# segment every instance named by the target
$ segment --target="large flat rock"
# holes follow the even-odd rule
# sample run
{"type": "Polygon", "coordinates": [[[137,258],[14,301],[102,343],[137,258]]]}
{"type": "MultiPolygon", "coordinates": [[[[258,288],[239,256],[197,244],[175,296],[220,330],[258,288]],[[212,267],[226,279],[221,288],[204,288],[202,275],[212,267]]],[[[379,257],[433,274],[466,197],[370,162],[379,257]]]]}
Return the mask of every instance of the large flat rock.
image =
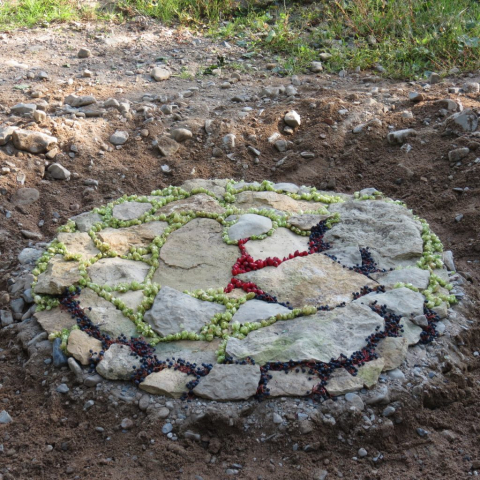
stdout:
{"type": "Polygon", "coordinates": [[[382,201],[352,201],[343,203],[332,204],[329,209],[331,213],[339,212],[341,221],[333,226],[324,236],[325,241],[331,243],[333,247],[346,246],[368,247],[377,254],[376,258],[381,268],[388,268],[404,264],[415,263],[423,253],[423,242],[421,236],[421,224],[413,218],[412,214],[405,208],[395,204],[382,201]]]}
{"type": "Polygon", "coordinates": [[[170,234],[165,244],[160,251],[160,265],[155,273],[153,281],[180,290],[190,290],[226,287],[232,277],[231,270],[240,254],[238,247],[233,245],[228,245],[223,242],[222,235],[223,227],[216,220],[197,218],[170,234]]]}
{"type": "Polygon", "coordinates": [[[213,193],[219,198],[223,198],[226,190],[227,180],[223,179],[214,179],[210,180],[204,179],[191,179],[193,180],[188,180],[180,187],[189,192],[190,192],[194,189],[200,188],[204,188],[213,193]]]}
{"type": "Polygon", "coordinates": [[[99,296],[94,292],[88,288],[83,290],[79,298],[81,307],[85,309],[91,308],[91,310],[86,310],[86,313],[93,323],[99,326],[102,332],[115,338],[122,334],[129,338],[137,335],[135,324],[126,317],[111,303],[99,296]]]}
{"type": "Polygon", "coordinates": [[[355,300],[355,303],[369,305],[375,301],[380,305],[387,305],[387,310],[397,315],[409,318],[411,315],[415,316],[423,314],[424,298],[420,293],[411,290],[405,287],[402,287],[379,294],[375,293],[371,293],[355,300]]]}
{"type": "Polygon", "coordinates": [[[272,325],[249,333],[245,339],[241,340],[234,338],[228,340],[226,352],[236,360],[240,360],[250,356],[259,364],[278,361],[283,362],[291,360],[297,361],[310,360],[329,362],[332,358],[336,359],[342,354],[348,356],[366,346],[365,339],[378,328],[382,329],[384,325],[383,318],[376,314],[368,306],[357,304],[350,304],[343,308],[337,308],[331,311],[320,312],[316,315],[284,321],[279,321],[272,325]]]}
{"type": "Polygon", "coordinates": [[[81,254],[84,260],[89,260],[101,252],[96,248],[96,247],[89,235],[85,232],[77,232],[73,233],[59,233],[57,238],[60,242],[64,243],[66,247],[68,252],[72,254],[81,254]]]}
{"type": "Polygon", "coordinates": [[[133,201],[131,202],[126,202],[113,206],[113,217],[120,220],[127,221],[136,219],[140,217],[152,209],[152,205],[153,204],[133,201]]]}
{"type": "Polygon", "coordinates": [[[371,276],[378,282],[388,288],[393,288],[398,283],[412,284],[415,287],[421,290],[428,288],[430,276],[429,270],[425,270],[415,267],[398,270],[394,270],[383,274],[378,273],[371,276]]]}
{"type": "Polygon", "coordinates": [[[231,401],[247,399],[256,393],[260,379],[260,367],[257,365],[218,364],[216,364],[207,376],[200,379],[200,382],[193,391],[199,397],[220,401],[231,401]]]}
{"type": "Polygon", "coordinates": [[[305,373],[290,372],[287,374],[283,371],[269,371],[268,374],[272,377],[268,382],[267,387],[269,390],[270,397],[280,397],[287,396],[300,397],[311,393],[313,387],[319,384],[321,380],[318,376],[305,373]]]}
{"type": "Polygon", "coordinates": [[[251,240],[245,244],[247,252],[255,259],[265,259],[268,257],[276,257],[282,259],[298,250],[300,252],[309,250],[308,249],[309,238],[305,236],[300,236],[294,233],[290,230],[286,228],[279,228],[271,235],[262,240],[251,240]]]}
{"type": "Polygon", "coordinates": [[[147,247],[156,236],[161,236],[168,225],[168,222],[155,221],[144,224],[125,228],[116,229],[114,228],[107,228],[97,233],[97,237],[103,242],[108,243],[119,255],[126,255],[129,251],[131,247],[147,247]]]}
{"type": "Polygon", "coordinates": [[[175,201],[168,204],[156,211],[156,215],[163,214],[168,215],[172,213],[177,213],[193,211],[194,212],[205,212],[221,214],[225,212],[225,208],[220,205],[216,199],[206,194],[200,193],[191,196],[185,199],[175,201]]]}
{"type": "Polygon", "coordinates": [[[163,337],[185,331],[199,333],[202,327],[210,321],[216,313],[222,313],[226,310],[225,306],[211,302],[199,300],[192,297],[167,286],[163,286],[155,298],[152,308],[145,313],[144,320],[150,324],[153,330],[163,337]]]}
{"type": "Polygon", "coordinates": [[[184,340],[172,342],[161,342],[155,346],[155,353],[160,360],[163,360],[175,358],[176,360],[181,359],[201,367],[201,364],[213,364],[217,363],[217,358],[216,351],[218,350],[220,343],[220,339],[214,338],[211,342],[205,341],[192,341],[184,340]]]}
{"type": "Polygon", "coordinates": [[[295,200],[287,195],[269,191],[262,192],[252,191],[245,191],[238,194],[234,205],[241,209],[258,208],[256,209],[268,208],[282,211],[295,213],[309,211],[315,211],[325,205],[318,202],[312,202],[295,200]]]}
{"type": "Polygon", "coordinates": [[[143,282],[149,270],[149,266],[143,262],[117,258],[103,258],[95,263],[87,269],[89,275],[93,283],[103,286],[107,285],[112,286],[122,283],[126,283],[130,284],[134,281],[143,282]]]}
{"type": "Polygon", "coordinates": [[[252,299],[241,305],[232,318],[231,323],[236,322],[243,324],[249,322],[256,322],[281,314],[290,313],[291,310],[283,306],[276,303],[269,303],[259,300],[252,299]]]}
{"type": "Polygon", "coordinates": [[[276,297],[281,302],[290,302],[293,307],[301,307],[307,304],[335,306],[343,302],[348,303],[352,301],[352,293],[358,291],[365,285],[373,286],[377,284],[365,276],[346,269],[323,254],[313,254],[305,257],[297,257],[281,264],[277,267],[266,267],[260,270],[238,275],[239,279],[250,282],[254,282],[260,289],[276,297]]]}
{"type": "Polygon", "coordinates": [[[77,229],[81,232],[89,232],[92,227],[97,223],[101,223],[103,220],[99,213],[92,212],[86,212],[70,218],[75,222],[77,229]]]}
{"type": "Polygon", "coordinates": [[[72,318],[69,313],[57,307],[49,311],[47,310],[39,311],[35,312],[33,316],[46,332],[49,334],[62,331],[64,329],[70,329],[76,324],[76,320],[72,318]]]}
{"type": "Polygon", "coordinates": [[[77,329],[71,331],[68,339],[67,352],[83,365],[89,365],[91,357],[90,351],[98,354],[102,349],[102,343],[98,340],[84,332],[77,329]]]}
{"type": "Polygon", "coordinates": [[[326,214],[328,215],[310,214],[304,214],[300,215],[293,215],[289,217],[288,222],[293,226],[303,231],[310,231],[312,227],[316,226],[319,223],[324,220],[328,219],[332,215],[326,214]]]}
{"type": "Polygon", "coordinates": [[[272,221],[267,217],[254,214],[246,214],[240,216],[237,222],[228,229],[228,235],[231,240],[238,240],[248,238],[252,236],[256,236],[267,233],[272,227],[272,221]]]}
{"type": "Polygon", "coordinates": [[[45,271],[38,276],[38,281],[33,291],[38,294],[62,295],[67,287],[77,284],[81,277],[78,267],[78,262],[64,260],[62,255],[56,255],[51,258],[45,271]]]}

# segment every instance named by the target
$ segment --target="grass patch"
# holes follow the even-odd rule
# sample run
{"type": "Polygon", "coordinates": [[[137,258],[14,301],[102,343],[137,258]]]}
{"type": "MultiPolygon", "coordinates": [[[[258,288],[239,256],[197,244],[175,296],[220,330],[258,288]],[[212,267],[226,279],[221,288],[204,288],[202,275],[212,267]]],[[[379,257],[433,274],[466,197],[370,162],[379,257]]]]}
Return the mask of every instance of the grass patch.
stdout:
{"type": "MultiPolygon", "coordinates": [[[[304,70],[312,60],[320,60],[320,53],[331,55],[324,63],[325,71],[336,72],[342,69],[352,70],[358,67],[363,70],[381,66],[385,76],[408,79],[424,77],[434,71],[445,75],[453,66],[465,71],[474,71],[480,67],[480,2],[464,0],[328,0],[258,7],[255,3],[260,0],[247,0],[242,4],[235,0],[122,0],[108,4],[113,10],[108,18],[123,21],[136,15],[146,15],[168,23],[180,23],[243,47],[247,58],[261,52],[268,52],[279,57],[277,72],[289,74],[304,70]]],[[[17,0],[13,2],[0,3],[0,28],[7,29],[62,21],[106,18],[105,10],[86,8],[73,0],[17,0]]]]}

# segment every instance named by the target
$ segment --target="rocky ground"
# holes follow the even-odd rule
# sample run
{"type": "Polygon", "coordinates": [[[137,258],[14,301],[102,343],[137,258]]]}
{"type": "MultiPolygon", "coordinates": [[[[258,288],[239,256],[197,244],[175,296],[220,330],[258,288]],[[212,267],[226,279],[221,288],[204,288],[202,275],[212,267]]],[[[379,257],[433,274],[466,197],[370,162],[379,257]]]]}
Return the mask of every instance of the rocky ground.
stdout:
{"type": "Polygon", "coordinates": [[[372,402],[367,392],[334,402],[316,403],[310,399],[211,404],[200,401],[143,400],[135,386],[89,382],[64,366],[60,371],[43,360],[46,350],[45,336],[28,345],[38,331],[3,328],[0,339],[2,369],[0,394],[6,413],[0,417],[0,478],[114,478],[140,474],[150,478],[308,478],[438,478],[440,474],[456,479],[478,474],[478,352],[477,301],[478,264],[477,135],[478,77],[448,78],[438,83],[395,83],[380,79],[374,72],[343,72],[337,77],[316,72],[285,79],[269,73],[276,59],[249,56],[239,47],[215,42],[139,20],[118,28],[75,24],[49,29],[2,34],[0,176],[1,210],[0,307],[22,316],[26,305],[9,305],[28,284],[11,278],[29,279],[16,256],[26,247],[43,246],[70,217],[127,194],[148,194],[153,190],[197,178],[266,179],[349,193],[373,186],[393,199],[400,199],[428,222],[454,256],[459,276],[455,277],[469,296],[453,312],[458,322],[454,330],[426,348],[416,347],[397,378],[383,377],[383,394],[372,402]],[[286,112],[294,110],[301,119],[291,118],[291,127],[284,121],[286,112]]]}

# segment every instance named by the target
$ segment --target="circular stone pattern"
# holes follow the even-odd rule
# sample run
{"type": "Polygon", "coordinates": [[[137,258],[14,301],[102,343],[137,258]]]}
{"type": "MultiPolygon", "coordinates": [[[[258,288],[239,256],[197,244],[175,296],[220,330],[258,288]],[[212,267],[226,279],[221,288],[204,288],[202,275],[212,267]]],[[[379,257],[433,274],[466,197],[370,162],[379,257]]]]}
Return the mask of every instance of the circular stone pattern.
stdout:
{"type": "Polygon", "coordinates": [[[191,180],[180,187],[169,187],[146,196],[127,197],[70,219],[36,264],[33,288],[37,305],[36,318],[52,339],[61,337],[63,350],[83,365],[93,365],[99,374],[108,379],[132,380],[146,392],[180,398],[196,396],[219,401],[244,399],[254,396],[300,396],[327,397],[374,386],[381,372],[400,367],[410,345],[429,342],[437,335],[435,325],[454,301],[441,258],[442,244],[424,221],[414,216],[405,206],[369,189],[352,195],[332,195],[309,187],[287,184],[233,182],[229,180],[191,180]]]}

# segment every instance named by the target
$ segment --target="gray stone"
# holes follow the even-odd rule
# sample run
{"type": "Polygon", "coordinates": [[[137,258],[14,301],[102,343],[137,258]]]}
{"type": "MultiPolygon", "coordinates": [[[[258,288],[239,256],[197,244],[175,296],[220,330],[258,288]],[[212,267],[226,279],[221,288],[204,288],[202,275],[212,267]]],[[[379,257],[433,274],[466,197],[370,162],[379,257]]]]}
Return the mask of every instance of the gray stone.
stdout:
{"type": "Polygon", "coordinates": [[[55,338],[52,345],[52,349],[53,365],[58,368],[64,366],[66,366],[68,362],[68,359],[61,348],[61,344],[62,342],[61,338],[56,337],[58,338],[55,338]]]}
{"type": "Polygon", "coordinates": [[[14,320],[12,314],[9,310],[0,310],[0,325],[3,327],[10,325],[14,322],[14,320]]]}
{"type": "Polygon", "coordinates": [[[168,69],[161,67],[154,67],[151,73],[151,77],[157,82],[169,79],[171,75],[171,73],[168,69]]]}
{"type": "Polygon", "coordinates": [[[148,203],[132,201],[133,202],[125,202],[114,206],[113,211],[113,217],[123,221],[127,221],[136,219],[140,217],[152,209],[152,204],[148,203]]]}
{"type": "Polygon", "coordinates": [[[90,236],[86,232],[82,232],[68,233],[62,232],[58,234],[57,238],[60,242],[64,244],[68,252],[72,254],[78,254],[82,255],[83,259],[89,260],[99,254],[100,252],[95,246],[90,236]]]}
{"type": "Polygon", "coordinates": [[[0,413],[0,424],[7,424],[12,422],[13,421],[11,417],[7,411],[3,410],[0,413]]]}
{"type": "Polygon", "coordinates": [[[296,193],[299,191],[299,187],[296,185],[292,183],[277,183],[272,186],[276,190],[282,191],[290,193],[296,193]]]}
{"type": "Polygon", "coordinates": [[[425,315],[420,315],[413,317],[411,320],[414,324],[419,326],[420,327],[427,327],[428,325],[428,321],[425,315]]]}
{"type": "Polygon", "coordinates": [[[223,199],[225,192],[225,188],[227,184],[227,181],[223,179],[214,179],[210,180],[204,179],[192,179],[187,181],[180,187],[189,192],[198,188],[203,188],[215,194],[217,198],[223,199]]]}
{"type": "Polygon", "coordinates": [[[229,149],[233,149],[235,147],[236,141],[236,136],[233,134],[227,134],[223,137],[222,141],[223,145],[229,149]]]}
{"type": "Polygon", "coordinates": [[[69,180],[71,175],[71,172],[60,164],[58,163],[54,163],[49,166],[47,170],[51,177],[58,180],[69,180]]]}
{"type": "Polygon", "coordinates": [[[152,326],[153,330],[163,337],[185,331],[199,333],[202,327],[210,321],[215,314],[224,312],[227,309],[222,305],[206,301],[202,301],[164,285],[156,296],[151,309],[144,313],[144,320],[152,326]]]}
{"type": "Polygon", "coordinates": [[[56,389],[57,392],[63,394],[64,394],[68,393],[70,389],[69,388],[65,383],[61,383],[56,389]]]}
{"type": "Polygon", "coordinates": [[[166,205],[155,212],[155,215],[163,214],[168,215],[172,213],[189,212],[207,212],[221,214],[225,212],[225,208],[221,206],[215,198],[203,193],[198,193],[187,198],[171,202],[166,205]]]}
{"type": "MultiPolygon", "coordinates": [[[[345,246],[343,247],[335,247],[327,250],[323,254],[330,256],[334,256],[339,263],[347,267],[352,267],[357,266],[362,264],[362,259],[360,249],[356,246],[345,246]]],[[[375,276],[371,275],[372,279],[375,276]]]]}
{"type": "Polygon", "coordinates": [[[6,145],[12,138],[13,132],[19,127],[11,126],[7,126],[5,127],[1,127],[0,130],[0,146],[6,145]]]}
{"type": "Polygon", "coordinates": [[[87,58],[91,56],[91,51],[87,48],[80,48],[78,52],[77,53],[77,57],[80,58],[87,58]]]}
{"type": "Polygon", "coordinates": [[[27,151],[34,154],[43,153],[50,150],[56,146],[57,142],[57,138],[51,136],[41,132],[25,130],[21,129],[14,130],[12,135],[14,146],[19,150],[27,151]]]}
{"type": "Polygon", "coordinates": [[[365,338],[375,331],[375,327],[382,328],[384,323],[382,318],[363,305],[350,304],[343,308],[338,308],[331,311],[324,311],[312,316],[296,318],[295,320],[279,321],[270,326],[253,331],[243,340],[232,338],[228,340],[226,352],[236,360],[244,359],[249,356],[259,364],[275,361],[285,362],[290,360],[299,361],[311,359],[328,363],[333,358],[338,358],[341,353],[348,357],[365,346],[365,338]]]}
{"type": "Polygon", "coordinates": [[[37,108],[37,104],[29,104],[19,103],[12,107],[11,108],[11,114],[16,115],[32,115],[37,108]]]}
{"type": "Polygon", "coordinates": [[[94,96],[88,95],[83,96],[79,96],[72,94],[70,94],[65,98],[64,103],[71,106],[76,108],[79,107],[87,106],[93,104],[97,102],[94,96]]]}
{"type": "Polygon", "coordinates": [[[78,263],[71,261],[65,261],[62,255],[56,255],[51,258],[45,271],[38,276],[38,282],[34,289],[35,293],[56,295],[60,295],[64,293],[65,289],[73,285],[77,284],[81,277],[78,267],[78,263]]]}
{"type": "Polygon", "coordinates": [[[187,340],[171,342],[161,342],[155,346],[155,353],[159,359],[165,360],[167,358],[180,358],[191,363],[197,363],[197,365],[201,365],[202,363],[213,364],[217,363],[217,358],[216,351],[218,350],[220,343],[220,339],[215,339],[210,342],[206,341],[194,341],[194,342],[187,340]]]}
{"type": "Polygon", "coordinates": [[[22,313],[23,310],[25,306],[25,302],[23,298],[20,297],[20,298],[15,299],[10,302],[10,307],[13,313],[22,313]]]}
{"type": "Polygon", "coordinates": [[[179,128],[172,130],[171,135],[171,136],[176,142],[181,143],[185,142],[193,137],[193,133],[189,130],[185,128],[179,128]]]}
{"type": "Polygon", "coordinates": [[[402,318],[400,322],[403,326],[403,331],[402,336],[406,338],[409,346],[417,344],[420,340],[422,331],[422,328],[411,321],[407,318],[402,318]]]}
{"type": "Polygon", "coordinates": [[[400,369],[396,368],[395,369],[388,371],[387,376],[388,374],[388,377],[393,379],[395,380],[399,380],[403,381],[406,378],[404,374],[400,369]]]}
{"type": "MultiPolygon", "coordinates": [[[[428,288],[430,278],[430,274],[428,270],[424,270],[416,267],[391,271],[384,274],[373,274],[372,277],[387,288],[393,288],[398,283],[410,284],[421,290],[428,288]]],[[[330,251],[326,252],[330,254],[330,251]]]]}
{"type": "Polygon", "coordinates": [[[288,396],[299,397],[304,396],[312,392],[313,387],[319,384],[320,380],[317,376],[299,372],[300,373],[294,373],[286,374],[282,371],[269,371],[269,374],[272,378],[268,380],[269,397],[281,397],[288,396]]]}
{"type": "Polygon", "coordinates": [[[216,364],[207,376],[201,378],[200,382],[193,390],[196,395],[203,398],[220,401],[231,401],[247,399],[256,393],[260,379],[260,366],[254,365],[216,364]]]}
{"type": "Polygon", "coordinates": [[[163,135],[157,138],[157,146],[162,156],[168,157],[173,155],[179,150],[180,146],[175,140],[170,137],[166,135],[163,135]]]}
{"type": "Polygon", "coordinates": [[[320,222],[329,218],[331,216],[329,215],[305,214],[301,215],[293,215],[289,217],[288,222],[291,225],[303,231],[310,231],[312,227],[316,225],[320,222]]]}
{"type": "Polygon", "coordinates": [[[355,407],[361,411],[364,409],[364,404],[360,396],[354,393],[347,393],[345,396],[345,401],[355,407]]]}
{"type": "Polygon", "coordinates": [[[237,246],[224,244],[222,237],[223,227],[216,220],[197,218],[170,234],[165,244],[160,251],[160,265],[153,277],[153,281],[182,291],[189,290],[215,288],[225,288],[232,276],[231,269],[240,254],[237,246]],[[188,244],[188,249],[184,248],[188,244]]]}
{"type": "Polygon", "coordinates": [[[256,322],[281,314],[288,314],[291,310],[278,304],[265,302],[260,300],[253,299],[248,301],[242,305],[240,307],[234,315],[230,323],[237,322],[243,324],[249,322],[256,322]]]}
{"type": "Polygon", "coordinates": [[[393,415],[396,411],[396,409],[392,406],[388,406],[383,410],[382,414],[384,417],[388,417],[393,415]]]}
{"type": "Polygon", "coordinates": [[[443,260],[445,265],[449,271],[454,271],[456,270],[452,251],[448,250],[443,252],[443,260]]]}
{"type": "Polygon", "coordinates": [[[357,453],[358,455],[358,457],[363,458],[367,456],[368,454],[367,450],[363,448],[360,448],[357,453]]]}
{"type": "Polygon", "coordinates": [[[438,73],[432,72],[429,77],[427,82],[433,85],[434,84],[440,83],[441,79],[441,77],[438,73]]]}
{"type": "Polygon", "coordinates": [[[388,142],[391,144],[399,144],[401,145],[405,143],[412,137],[416,136],[417,132],[413,129],[404,129],[402,130],[396,131],[388,133],[387,138],[388,142]]]}
{"type": "Polygon", "coordinates": [[[360,298],[353,303],[360,303],[368,305],[375,301],[380,305],[387,305],[387,310],[401,316],[409,318],[412,314],[415,316],[424,314],[423,313],[424,296],[405,287],[404,287],[381,293],[382,294],[371,293],[360,298]]]}
{"type": "Polygon", "coordinates": [[[401,366],[408,352],[408,340],[403,337],[388,337],[381,340],[377,348],[376,352],[384,361],[384,367],[383,371],[387,371],[395,369],[401,366]]]}
{"type": "Polygon", "coordinates": [[[98,213],[90,212],[86,212],[70,218],[75,222],[77,229],[81,232],[89,232],[94,225],[103,221],[102,217],[98,213]]]}
{"type": "Polygon", "coordinates": [[[116,130],[110,137],[109,141],[114,145],[122,145],[126,143],[129,137],[129,133],[125,131],[116,130]]]}
{"type": "Polygon", "coordinates": [[[276,257],[282,260],[297,251],[301,252],[308,251],[309,238],[305,236],[300,236],[294,233],[290,230],[286,228],[277,228],[271,236],[267,236],[264,240],[251,240],[245,245],[248,252],[253,258],[257,260],[261,259],[263,260],[269,257],[273,258],[276,257]]]}
{"type": "Polygon", "coordinates": [[[368,201],[339,203],[330,205],[330,213],[339,213],[341,221],[333,226],[324,236],[324,241],[330,243],[334,248],[348,246],[357,246],[357,248],[369,248],[380,269],[415,264],[420,258],[423,252],[423,241],[421,237],[421,225],[408,210],[401,206],[377,200],[366,200],[368,201]]]}
{"type": "Polygon", "coordinates": [[[464,92],[469,93],[479,93],[480,89],[480,84],[477,82],[465,82],[462,88],[464,92]]]}
{"type": "Polygon", "coordinates": [[[301,124],[301,120],[300,115],[295,111],[293,110],[284,115],[284,122],[289,126],[293,128],[298,128],[301,124]]]}
{"type": "Polygon", "coordinates": [[[323,71],[323,69],[322,62],[316,61],[312,61],[310,65],[310,69],[313,73],[317,73],[323,71]]]}
{"type": "Polygon", "coordinates": [[[140,365],[140,360],[138,356],[136,356],[128,346],[117,344],[113,344],[105,353],[103,359],[98,364],[96,368],[97,372],[103,377],[110,380],[130,380],[134,366],[138,368],[140,365]]]}
{"type": "Polygon", "coordinates": [[[238,240],[247,238],[253,236],[257,236],[268,232],[272,227],[272,221],[267,217],[254,214],[246,214],[240,216],[237,222],[228,229],[229,238],[233,240],[238,240]]]}
{"type": "Polygon", "coordinates": [[[238,275],[241,280],[254,283],[262,290],[276,297],[281,302],[290,302],[293,307],[302,307],[307,304],[335,306],[343,302],[348,303],[352,301],[352,292],[358,291],[365,285],[375,286],[376,284],[364,276],[344,268],[326,256],[317,254],[304,257],[297,257],[282,263],[277,267],[266,267],[262,269],[238,275]]]}
{"type": "Polygon", "coordinates": [[[149,270],[149,266],[142,262],[119,258],[103,258],[88,268],[88,272],[93,282],[103,286],[104,285],[113,286],[122,283],[126,283],[130,284],[134,281],[143,282],[149,270]]]}
{"type": "Polygon", "coordinates": [[[445,123],[446,129],[447,129],[458,135],[462,135],[468,132],[473,132],[477,129],[478,125],[478,118],[476,113],[471,109],[467,109],[463,111],[455,113],[446,119],[445,123]]]}
{"type": "Polygon", "coordinates": [[[27,264],[34,263],[42,256],[43,252],[43,250],[38,249],[34,248],[30,248],[26,247],[28,248],[23,249],[18,256],[18,261],[19,259],[20,264],[24,265],[27,264]]]}
{"type": "Polygon", "coordinates": [[[471,150],[467,147],[461,147],[463,148],[459,148],[449,151],[448,154],[448,158],[450,162],[457,162],[463,159],[469,155],[470,151],[471,150]]]}

